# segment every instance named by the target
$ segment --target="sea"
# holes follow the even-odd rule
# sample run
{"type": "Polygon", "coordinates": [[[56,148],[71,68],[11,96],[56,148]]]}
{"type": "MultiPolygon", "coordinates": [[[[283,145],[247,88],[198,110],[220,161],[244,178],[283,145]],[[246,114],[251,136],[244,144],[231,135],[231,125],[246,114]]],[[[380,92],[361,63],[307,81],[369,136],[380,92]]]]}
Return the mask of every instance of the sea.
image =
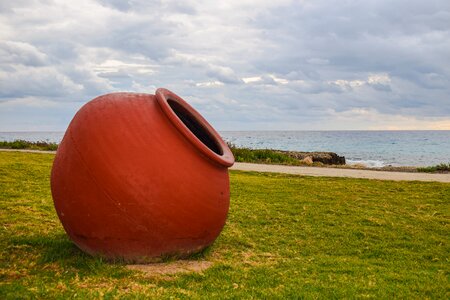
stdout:
{"type": "MultiPolygon", "coordinates": [[[[345,156],[347,164],[363,164],[369,167],[398,166],[429,166],[444,163],[450,163],[450,130],[442,130],[438,131],[223,131],[219,132],[224,140],[237,146],[255,149],[274,149],[296,151],[325,151],[334,152],[341,156],[345,156]]],[[[0,141],[12,141],[18,139],[30,141],[43,141],[59,143],[65,132],[0,132],[0,141]]]]}

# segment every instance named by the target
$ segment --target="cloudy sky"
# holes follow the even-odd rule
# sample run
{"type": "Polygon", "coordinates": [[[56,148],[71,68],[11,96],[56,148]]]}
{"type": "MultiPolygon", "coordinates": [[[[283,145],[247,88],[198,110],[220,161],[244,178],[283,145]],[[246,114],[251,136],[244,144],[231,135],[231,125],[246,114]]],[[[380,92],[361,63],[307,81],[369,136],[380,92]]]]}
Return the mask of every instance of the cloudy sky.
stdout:
{"type": "Polygon", "coordinates": [[[450,129],[450,1],[446,0],[326,0],[271,1],[261,0],[195,1],[103,0],[16,0],[0,2],[0,131],[45,130],[64,130],[77,110],[85,103],[98,95],[118,91],[153,93],[158,86],[168,88],[188,101],[218,130],[327,130],[352,129],[450,129]]]}

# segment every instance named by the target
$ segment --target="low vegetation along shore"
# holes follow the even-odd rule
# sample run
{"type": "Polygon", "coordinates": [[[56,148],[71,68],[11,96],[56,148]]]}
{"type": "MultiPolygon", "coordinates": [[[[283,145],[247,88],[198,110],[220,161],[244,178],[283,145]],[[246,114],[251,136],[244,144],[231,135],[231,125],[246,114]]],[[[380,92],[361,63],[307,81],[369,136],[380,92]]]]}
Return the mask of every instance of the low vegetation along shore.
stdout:
{"type": "MultiPolygon", "coordinates": [[[[344,168],[363,169],[389,171],[414,172],[443,173],[450,173],[450,163],[442,163],[438,165],[426,167],[416,167],[412,166],[406,167],[401,167],[387,166],[379,168],[369,168],[360,164],[347,165],[344,157],[332,152],[309,152],[287,151],[267,149],[254,149],[239,147],[229,144],[237,162],[242,162],[268,164],[276,164],[298,166],[308,166],[327,167],[344,168]]],[[[58,144],[41,141],[39,142],[32,142],[21,140],[17,140],[12,142],[0,141],[0,148],[7,149],[26,149],[35,150],[54,151],[58,149],[58,144]]]]}
{"type": "Polygon", "coordinates": [[[53,299],[96,299],[100,298],[161,299],[279,299],[316,298],[448,299],[449,260],[450,246],[448,236],[450,202],[450,184],[431,182],[400,182],[357,179],[296,176],[277,174],[230,171],[231,194],[230,209],[225,228],[214,244],[205,251],[190,258],[210,268],[188,273],[147,273],[130,269],[121,262],[112,263],[84,254],[67,237],[53,208],[49,178],[54,155],[16,152],[0,152],[0,282],[0,299],[34,298],[53,299]]]}
{"type": "Polygon", "coordinates": [[[0,141],[0,148],[5,149],[26,149],[35,150],[52,151],[56,151],[58,147],[58,143],[51,143],[43,141],[33,142],[31,142],[23,140],[16,140],[11,142],[9,141],[0,141]]]}

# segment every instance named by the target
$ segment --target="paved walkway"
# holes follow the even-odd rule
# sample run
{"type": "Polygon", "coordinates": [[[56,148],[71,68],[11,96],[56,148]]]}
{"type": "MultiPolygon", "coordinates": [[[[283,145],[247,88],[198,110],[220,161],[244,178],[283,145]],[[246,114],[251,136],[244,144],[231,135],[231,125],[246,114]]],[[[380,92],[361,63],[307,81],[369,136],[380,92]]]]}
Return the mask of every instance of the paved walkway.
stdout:
{"type": "Polygon", "coordinates": [[[1,149],[0,147],[0,151],[9,152],[18,152],[35,153],[41,153],[54,154],[57,152],[55,151],[48,151],[40,150],[22,149],[1,149]]]}
{"type": "MultiPolygon", "coordinates": [[[[273,165],[244,163],[240,163],[236,162],[231,169],[234,170],[250,171],[263,172],[282,173],[299,175],[314,176],[342,177],[359,178],[400,181],[404,180],[409,181],[433,181],[450,183],[450,174],[437,174],[421,173],[403,172],[381,171],[364,170],[354,169],[331,168],[321,167],[307,167],[293,166],[273,165]]],[[[38,153],[55,153],[55,151],[25,150],[13,149],[0,149],[0,151],[12,151],[38,153]]]]}
{"type": "Polygon", "coordinates": [[[450,183],[450,174],[436,174],[422,173],[402,172],[380,171],[335,168],[317,167],[306,167],[294,166],[272,165],[258,164],[246,163],[235,163],[231,169],[234,170],[281,173],[312,176],[346,177],[385,180],[392,180],[399,181],[403,180],[410,181],[433,181],[450,183]]]}

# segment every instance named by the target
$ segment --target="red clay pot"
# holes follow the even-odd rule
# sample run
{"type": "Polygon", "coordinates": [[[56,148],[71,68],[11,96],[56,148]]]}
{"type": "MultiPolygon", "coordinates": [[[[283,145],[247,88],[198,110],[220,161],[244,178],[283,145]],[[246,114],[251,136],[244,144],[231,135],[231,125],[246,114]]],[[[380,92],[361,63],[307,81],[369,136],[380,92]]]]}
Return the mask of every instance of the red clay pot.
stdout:
{"type": "Polygon", "coordinates": [[[228,169],[235,161],[229,148],[206,120],[182,99],[166,89],[158,89],[155,94],[114,93],[101,96],[89,102],[78,111],[68,128],[56,154],[51,175],[51,187],[56,211],[68,235],[77,246],[88,253],[114,259],[124,259],[128,261],[146,261],[168,255],[182,256],[199,251],[214,242],[224,226],[229,206],[229,184],[228,169]]]}

